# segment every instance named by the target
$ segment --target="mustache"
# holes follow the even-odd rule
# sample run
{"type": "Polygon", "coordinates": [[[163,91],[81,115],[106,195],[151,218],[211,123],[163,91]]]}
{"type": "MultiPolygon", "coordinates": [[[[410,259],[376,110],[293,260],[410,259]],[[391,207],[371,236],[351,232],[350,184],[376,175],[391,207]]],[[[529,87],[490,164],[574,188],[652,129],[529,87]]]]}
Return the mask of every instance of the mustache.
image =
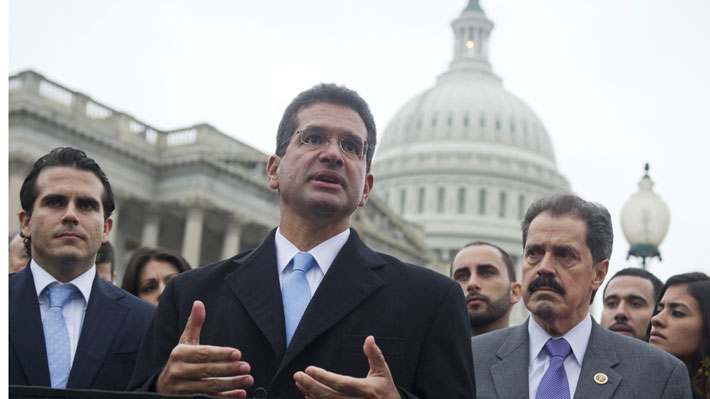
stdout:
{"type": "Polygon", "coordinates": [[[613,327],[622,326],[626,327],[627,328],[631,331],[635,331],[634,330],[631,326],[626,323],[622,321],[617,321],[608,327],[608,329],[612,329],[613,327]]]}
{"type": "Polygon", "coordinates": [[[540,289],[544,288],[548,288],[553,290],[557,292],[563,296],[566,294],[566,291],[562,285],[551,276],[540,276],[536,278],[529,284],[528,289],[529,293],[532,293],[540,289]]]}
{"type": "Polygon", "coordinates": [[[466,303],[469,300],[474,297],[478,297],[479,298],[483,301],[490,305],[491,303],[490,298],[487,296],[480,293],[480,291],[476,291],[470,293],[466,295],[466,303]]]}

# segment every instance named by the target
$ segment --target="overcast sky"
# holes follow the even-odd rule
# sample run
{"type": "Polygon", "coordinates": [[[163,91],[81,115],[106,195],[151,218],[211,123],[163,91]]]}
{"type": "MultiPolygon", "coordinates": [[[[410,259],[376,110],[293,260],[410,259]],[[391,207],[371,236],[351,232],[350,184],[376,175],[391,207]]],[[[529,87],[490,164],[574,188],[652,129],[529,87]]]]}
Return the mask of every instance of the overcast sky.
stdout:
{"type": "MultiPolygon", "coordinates": [[[[398,0],[200,1],[9,0],[9,74],[32,69],[57,82],[160,129],[174,129],[204,122],[268,153],[273,151],[276,127],[285,106],[299,92],[321,81],[335,81],[357,90],[370,104],[381,132],[405,101],[434,85],[437,76],[446,70],[453,54],[453,35],[450,24],[466,6],[467,0],[413,1],[398,0]]],[[[616,237],[611,272],[636,262],[625,260],[628,246],[620,228],[620,208],[635,191],[646,161],[650,162],[656,190],[671,208],[671,223],[667,237],[660,247],[664,262],[652,262],[649,269],[663,279],[680,272],[698,270],[710,273],[710,258],[705,251],[710,227],[710,168],[706,159],[710,144],[710,2],[706,0],[621,0],[578,1],[484,0],[480,4],[495,25],[490,44],[490,61],[506,88],[531,106],[545,125],[555,149],[559,169],[579,196],[605,204],[613,216],[616,237]]]]}

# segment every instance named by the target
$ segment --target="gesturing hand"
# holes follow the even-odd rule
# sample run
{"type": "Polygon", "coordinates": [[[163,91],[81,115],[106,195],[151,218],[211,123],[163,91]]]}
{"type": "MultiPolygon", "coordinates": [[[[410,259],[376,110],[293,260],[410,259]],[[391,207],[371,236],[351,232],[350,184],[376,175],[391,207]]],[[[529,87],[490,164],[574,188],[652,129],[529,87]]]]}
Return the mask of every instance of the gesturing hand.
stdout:
{"type": "Polygon", "coordinates": [[[394,384],[389,368],[381,351],[376,344],[373,336],[368,336],[365,341],[363,349],[369,363],[370,369],[366,378],[357,378],[336,374],[317,367],[311,366],[303,372],[297,372],[294,376],[296,386],[308,399],[357,398],[376,398],[380,399],[401,398],[394,384]]]}
{"type": "Polygon", "coordinates": [[[250,370],[249,364],[241,360],[241,352],[235,348],[204,345],[200,345],[199,340],[200,332],[206,316],[204,304],[200,301],[194,301],[192,310],[178,344],[172,351],[166,365],[159,376],[156,385],[156,392],[170,394],[187,394],[202,393],[220,396],[247,397],[244,388],[250,387],[254,381],[252,376],[248,374],[250,370]]]}

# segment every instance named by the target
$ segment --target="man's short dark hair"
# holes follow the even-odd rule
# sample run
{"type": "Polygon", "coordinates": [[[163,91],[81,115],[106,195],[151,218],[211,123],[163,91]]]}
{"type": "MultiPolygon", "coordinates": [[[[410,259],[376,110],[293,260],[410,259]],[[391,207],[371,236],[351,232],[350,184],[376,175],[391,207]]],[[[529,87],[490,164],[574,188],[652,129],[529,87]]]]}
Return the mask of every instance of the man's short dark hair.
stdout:
{"type": "Polygon", "coordinates": [[[98,251],[95,263],[97,264],[110,262],[110,272],[112,277],[115,271],[115,253],[112,243],[108,242],[103,243],[98,251]]]}
{"type": "MultiPolygon", "coordinates": [[[[564,193],[554,193],[534,201],[527,210],[521,225],[522,229],[523,248],[525,248],[528,230],[532,221],[543,212],[548,212],[552,217],[567,216],[578,218],[585,222],[586,226],[585,242],[591,253],[594,265],[606,259],[610,259],[613,243],[613,232],[610,214],[606,208],[599,204],[586,201],[575,195],[564,193]]],[[[596,293],[594,290],[591,297],[592,302],[596,293]]]]}
{"type": "Polygon", "coordinates": [[[651,273],[645,270],[640,268],[628,267],[617,272],[608,280],[603,292],[604,297],[607,288],[611,281],[615,278],[621,276],[633,276],[643,278],[649,280],[653,286],[654,296],[653,300],[657,302],[659,292],[663,284],[663,282],[651,273]]]}
{"type": "Polygon", "coordinates": [[[286,108],[278,127],[276,142],[276,155],[283,157],[286,151],[288,142],[298,126],[297,114],[300,110],[313,104],[322,103],[344,106],[357,112],[364,122],[367,132],[368,149],[366,155],[367,172],[369,172],[376,144],[376,128],[374,119],[368,105],[356,91],[331,83],[321,83],[297,95],[286,108]]]}
{"type": "MultiPolygon", "coordinates": [[[[33,207],[38,195],[38,191],[36,185],[36,181],[42,169],[46,167],[65,166],[92,172],[98,177],[104,187],[104,191],[102,197],[102,203],[105,221],[109,218],[115,207],[114,196],[108,178],[97,163],[93,159],[88,157],[84,151],[69,147],[57,147],[37,160],[22,185],[20,192],[21,205],[23,209],[30,216],[32,215],[33,207]]],[[[30,237],[23,237],[26,249],[30,251],[30,237]]]]}
{"type": "MultiPolygon", "coordinates": [[[[494,244],[482,241],[475,241],[465,245],[459,252],[464,249],[468,247],[477,246],[489,246],[498,250],[500,253],[506,267],[507,272],[510,284],[516,281],[515,266],[513,261],[510,255],[504,250],[500,247],[494,244]]],[[[453,261],[452,259],[451,269],[451,273],[453,273],[453,261]]]]}

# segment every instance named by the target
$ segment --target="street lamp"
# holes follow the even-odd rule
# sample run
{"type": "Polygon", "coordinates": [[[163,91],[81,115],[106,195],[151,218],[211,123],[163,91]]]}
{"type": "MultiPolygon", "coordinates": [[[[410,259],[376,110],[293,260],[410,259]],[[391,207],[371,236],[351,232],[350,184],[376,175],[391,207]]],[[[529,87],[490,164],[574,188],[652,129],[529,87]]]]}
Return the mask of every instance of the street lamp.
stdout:
{"type": "Polygon", "coordinates": [[[670,217],[669,208],[659,195],[653,191],[654,183],[649,176],[649,164],[646,162],[644,175],[638,183],[639,189],[624,205],[621,211],[621,224],[623,232],[630,245],[627,260],[632,256],[642,258],[642,268],[646,268],[646,258],[658,257],[662,261],[658,247],[665,237],[669,227],[670,217]]]}

